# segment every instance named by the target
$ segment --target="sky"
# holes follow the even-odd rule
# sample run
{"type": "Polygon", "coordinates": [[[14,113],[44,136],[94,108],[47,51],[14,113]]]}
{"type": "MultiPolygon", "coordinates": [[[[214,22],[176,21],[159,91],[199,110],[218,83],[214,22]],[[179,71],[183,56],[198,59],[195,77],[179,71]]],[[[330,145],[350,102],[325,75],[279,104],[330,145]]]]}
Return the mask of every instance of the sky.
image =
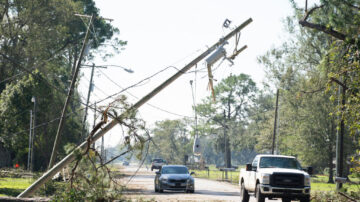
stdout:
{"type": "MultiPolygon", "coordinates": [[[[120,53],[105,61],[97,59],[93,62],[97,65],[117,65],[133,70],[133,73],[129,73],[118,67],[109,67],[105,69],[96,69],[94,79],[95,87],[90,99],[90,103],[100,100],[119,91],[123,88],[129,86],[166,68],[166,70],[135,87],[128,90],[132,95],[126,94],[130,103],[136,102],[175,73],[199,55],[236,27],[251,17],[253,22],[242,30],[238,48],[247,44],[248,48],[236,57],[232,66],[226,60],[213,66],[215,85],[231,74],[237,75],[241,73],[250,75],[260,88],[265,78],[264,68],[257,62],[257,58],[273,47],[279,46],[284,39],[285,33],[283,22],[287,16],[292,15],[292,9],[288,0],[193,0],[107,0],[96,0],[96,5],[100,10],[100,16],[113,19],[111,24],[120,30],[119,38],[129,42],[120,53]],[[223,23],[227,19],[231,20],[230,28],[224,28],[223,23]]],[[[192,91],[190,80],[194,81],[193,86],[195,97],[195,103],[200,103],[206,96],[210,96],[211,92],[207,90],[208,81],[207,72],[201,69],[206,68],[204,60],[197,64],[197,73],[192,72],[184,75],[175,81],[148,102],[152,106],[145,104],[139,110],[140,117],[145,120],[149,128],[153,127],[155,122],[167,119],[177,119],[185,117],[194,117],[192,91]]],[[[86,97],[91,72],[90,68],[83,68],[79,87],[81,94],[86,97]]],[[[115,146],[121,139],[119,128],[114,128],[105,137],[105,146],[115,146]]],[[[226,46],[228,57],[235,48],[235,39],[231,38],[226,46]]],[[[93,126],[93,112],[89,110],[88,123],[93,126]]],[[[196,70],[194,66],[190,71],[196,70]]]]}

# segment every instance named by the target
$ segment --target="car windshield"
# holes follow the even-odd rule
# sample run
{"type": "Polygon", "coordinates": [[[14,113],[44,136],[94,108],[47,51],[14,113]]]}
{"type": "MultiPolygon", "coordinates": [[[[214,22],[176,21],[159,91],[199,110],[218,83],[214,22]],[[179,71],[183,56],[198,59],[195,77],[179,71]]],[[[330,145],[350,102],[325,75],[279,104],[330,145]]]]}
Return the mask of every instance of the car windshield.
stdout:
{"type": "Polygon", "coordinates": [[[280,168],[297,169],[302,169],[298,161],[294,158],[276,157],[262,157],[260,160],[260,168],[280,168]]]}
{"type": "Polygon", "coordinates": [[[185,167],[163,167],[161,171],[162,174],[188,174],[188,169],[185,167]]]}

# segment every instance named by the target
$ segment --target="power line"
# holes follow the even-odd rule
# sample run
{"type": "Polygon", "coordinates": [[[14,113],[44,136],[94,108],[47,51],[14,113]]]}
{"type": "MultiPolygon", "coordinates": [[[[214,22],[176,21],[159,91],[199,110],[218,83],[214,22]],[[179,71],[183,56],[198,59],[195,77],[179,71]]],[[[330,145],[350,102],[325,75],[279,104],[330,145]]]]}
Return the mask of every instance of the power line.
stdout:
{"type": "MultiPolygon", "coordinates": [[[[188,118],[193,118],[188,116],[178,114],[161,108],[155,105],[149,103],[145,103],[148,105],[154,108],[167,113],[178,116],[188,118]]],[[[124,89],[124,88],[114,81],[106,74],[103,71],[99,70],[104,76],[114,84],[119,87],[119,88],[124,89]]],[[[125,92],[127,93],[133,97],[137,99],[139,99],[138,97],[129,92],[125,92]]]]}

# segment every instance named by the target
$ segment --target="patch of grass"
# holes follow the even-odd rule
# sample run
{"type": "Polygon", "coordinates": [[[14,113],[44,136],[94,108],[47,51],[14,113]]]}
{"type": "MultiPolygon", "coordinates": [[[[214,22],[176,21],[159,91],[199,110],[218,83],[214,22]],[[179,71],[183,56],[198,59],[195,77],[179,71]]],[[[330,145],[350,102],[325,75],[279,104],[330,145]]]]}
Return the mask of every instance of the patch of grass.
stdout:
{"type": "Polygon", "coordinates": [[[4,178],[0,178],[0,195],[3,196],[16,196],[19,194],[34,182],[34,179],[30,178],[11,178],[8,177],[4,178]]]}
{"type": "MultiPolygon", "coordinates": [[[[209,167],[209,171],[205,170],[190,170],[190,172],[195,172],[195,177],[201,178],[205,178],[213,180],[225,180],[225,176],[225,172],[219,170],[215,168],[215,165],[212,169],[212,167],[209,167]]],[[[228,180],[225,181],[227,181],[237,184],[239,180],[239,171],[228,171],[228,180]]]]}

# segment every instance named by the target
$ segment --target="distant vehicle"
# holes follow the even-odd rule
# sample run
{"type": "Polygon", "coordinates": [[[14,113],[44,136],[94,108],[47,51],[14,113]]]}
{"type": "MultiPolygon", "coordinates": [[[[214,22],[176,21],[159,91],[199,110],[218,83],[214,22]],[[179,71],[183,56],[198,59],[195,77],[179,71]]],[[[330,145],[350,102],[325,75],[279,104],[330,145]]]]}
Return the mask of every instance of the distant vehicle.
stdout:
{"type": "Polygon", "coordinates": [[[123,164],[125,166],[129,166],[129,162],[128,161],[124,161],[123,164]]]}
{"type": "Polygon", "coordinates": [[[241,169],[239,181],[241,191],[241,202],[249,202],[249,193],[254,193],[257,202],[264,202],[266,198],[272,199],[273,198],[281,198],[283,202],[289,202],[292,200],[300,200],[300,202],[310,202],[310,176],[312,173],[312,167],[309,167],[303,170],[296,158],[291,156],[273,155],[257,155],[251,164],[247,164],[245,169],[241,169]]]}
{"type": "Polygon", "coordinates": [[[164,165],[166,164],[166,161],[160,158],[155,158],[157,159],[153,159],[151,167],[151,171],[153,171],[153,169],[159,169],[164,165]]]}
{"type": "Polygon", "coordinates": [[[163,165],[160,171],[156,172],[156,175],[154,180],[154,184],[155,192],[160,192],[160,193],[166,190],[184,191],[188,193],[194,193],[195,189],[195,187],[194,178],[190,175],[196,174],[193,172],[189,173],[188,169],[186,166],[178,165],[163,165]]]}

